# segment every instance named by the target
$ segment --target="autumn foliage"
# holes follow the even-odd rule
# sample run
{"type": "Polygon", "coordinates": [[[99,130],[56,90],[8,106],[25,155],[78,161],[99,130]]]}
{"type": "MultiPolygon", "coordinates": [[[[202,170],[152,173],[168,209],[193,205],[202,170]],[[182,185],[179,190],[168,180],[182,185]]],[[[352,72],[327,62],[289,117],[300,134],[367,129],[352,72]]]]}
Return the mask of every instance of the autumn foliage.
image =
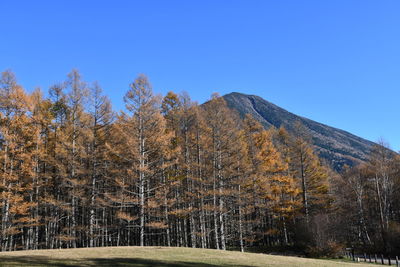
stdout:
{"type": "MultiPolygon", "coordinates": [[[[14,75],[9,71],[3,72],[0,81],[0,245],[2,250],[139,245],[183,246],[224,249],[235,246],[243,251],[250,247],[294,246],[299,243],[298,226],[303,225],[311,231],[318,214],[332,214],[336,211],[331,183],[335,174],[319,160],[312,145],[298,125],[299,135],[291,136],[283,129],[266,129],[252,117],[241,118],[228,107],[222,97],[215,95],[204,105],[198,106],[185,93],[180,95],[170,92],[163,98],[154,94],[146,76],[140,75],[130,85],[124,98],[126,110],[117,113],[112,110],[110,102],[97,83],[86,84],[78,71],[73,70],[64,82],[52,86],[45,98],[39,89],[29,94],[18,84],[14,75]]],[[[382,238],[391,226],[387,208],[383,202],[382,238]]],[[[386,173],[376,178],[376,189],[382,188],[386,173]]],[[[364,241],[369,242],[364,225],[359,226],[364,241]]],[[[348,179],[341,182],[356,183],[348,179]]],[[[353,172],[346,175],[353,178],[353,172]]]]}

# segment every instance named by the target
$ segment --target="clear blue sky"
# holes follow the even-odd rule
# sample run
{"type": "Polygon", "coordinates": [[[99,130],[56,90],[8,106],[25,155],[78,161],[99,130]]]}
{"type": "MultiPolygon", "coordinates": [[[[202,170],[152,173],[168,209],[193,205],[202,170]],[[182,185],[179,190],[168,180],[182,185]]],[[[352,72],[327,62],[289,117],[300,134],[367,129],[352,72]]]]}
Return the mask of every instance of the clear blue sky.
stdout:
{"type": "Polygon", "coordinates": [[[148,75],[157,93],[165,94],[168,90],[189,92],[193,99],[201,103],[208,99],[212,92],[228,93],[234,91],[258,95],[290,111],[326,124],[343,129],[373,141],[383,136],[395,150],[400,150],[400,1],[337,0],[323,1],[273,0],[251,1],[218,0],[102,1],[39,1],[12,1],[0,0],[0,70],[11,69],[16,73],[20,83],[28,90],[40,85],[46,91],[51,84],[61,81],[72,68],[78,68],[88,82],[98,80],[118,111],[122,106],[122,97],[128,88],[128,84],[141,72],[148,75]]]}

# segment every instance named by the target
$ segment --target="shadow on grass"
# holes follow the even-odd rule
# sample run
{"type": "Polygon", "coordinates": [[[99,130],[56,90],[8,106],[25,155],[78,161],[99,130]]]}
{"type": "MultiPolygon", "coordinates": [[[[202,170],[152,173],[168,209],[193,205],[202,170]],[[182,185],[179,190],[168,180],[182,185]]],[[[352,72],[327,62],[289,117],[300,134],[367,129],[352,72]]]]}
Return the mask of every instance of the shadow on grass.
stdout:
{"type": "Polygon", "coordinates": [[[85,267],[98,266],[114,266],[118,267],[122,266],[127,267],[202,267],[200,266],[209,267],[231,267],[235,266],[240,267],[251,267],[244,265],[237,265],[223,264],[219,265],[202,263],[186,262],[179,261],[173,262],[165,262],[161,261],[144,259],[136,258],[94,258],[78,260],[76,259],[58,259],[39,256],[23,256],[18,258],[14,257],[0,257],[0,266],[49,266],[62,267],[81,266],[85,267]]]}

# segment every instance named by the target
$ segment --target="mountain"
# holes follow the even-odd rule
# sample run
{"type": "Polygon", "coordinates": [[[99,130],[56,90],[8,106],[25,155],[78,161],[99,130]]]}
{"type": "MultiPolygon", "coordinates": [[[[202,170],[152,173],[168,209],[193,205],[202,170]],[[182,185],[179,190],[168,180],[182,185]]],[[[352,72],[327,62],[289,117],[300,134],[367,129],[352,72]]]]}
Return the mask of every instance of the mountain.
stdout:
{"type": "Polygon", "coordinates": [[[367,160],[369,152],[375,143],[364,139],[347,132],[294,114],[269,102],[258,96],[252,95],[248,95],[234,92],[223,96],[229,107],[239,112],[240,115],[250,114],[267,128],[273,126],[277,128],[283,126],[290,133],[294,133],[294,125],[298,122],[304,125],[308,135],[311,137],[316,150],[321,158],[325,159],[336,170],[340,170],[346,164],[352,166],[356,164],[367,160]]]}

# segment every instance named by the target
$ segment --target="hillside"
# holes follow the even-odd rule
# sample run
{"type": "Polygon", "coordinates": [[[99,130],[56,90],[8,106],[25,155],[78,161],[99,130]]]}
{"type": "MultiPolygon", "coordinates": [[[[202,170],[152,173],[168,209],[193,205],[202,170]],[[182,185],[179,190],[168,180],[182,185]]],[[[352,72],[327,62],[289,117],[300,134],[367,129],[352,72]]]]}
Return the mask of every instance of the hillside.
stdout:
{"type": "Polygon", "coordinates": [[[368,264],[311,259],[294,257],[276,256],[262,254],[246,253],[227,251],[222,251],[207,249],[179,248],[155,247],[104,247],[102,248],[87,248],[55,250],[45,250],[6,252],[0,252],[0,266],[100,266],[161,267],[198,267],[202,266],[211,267],[226,266],[224,267],[243,266],[249,267],[288,266],[308,267],[319,266],[331,267],[348,266],[359,266],[357,267],[369,266],[368,264]]]}
{"type": "Polygon", "coordinates": [[[290,132],[294,132],[294,126],[297,121],[301,122],[306,128],[314,144],[317,151],[321,157],[327,160],[336,170],[340,170],[344,164],[352,166],[359,162],[366,161],[369,153],[374,143],[354,135],[350,133],[294,114],[269,102],[258,96],[238,93],[231,93],[223,96],[230,108],[237,110],[243,116],[248,113],[258,120],[267,128],[273,126],[278,128],[283,126],[290,132]]]}

